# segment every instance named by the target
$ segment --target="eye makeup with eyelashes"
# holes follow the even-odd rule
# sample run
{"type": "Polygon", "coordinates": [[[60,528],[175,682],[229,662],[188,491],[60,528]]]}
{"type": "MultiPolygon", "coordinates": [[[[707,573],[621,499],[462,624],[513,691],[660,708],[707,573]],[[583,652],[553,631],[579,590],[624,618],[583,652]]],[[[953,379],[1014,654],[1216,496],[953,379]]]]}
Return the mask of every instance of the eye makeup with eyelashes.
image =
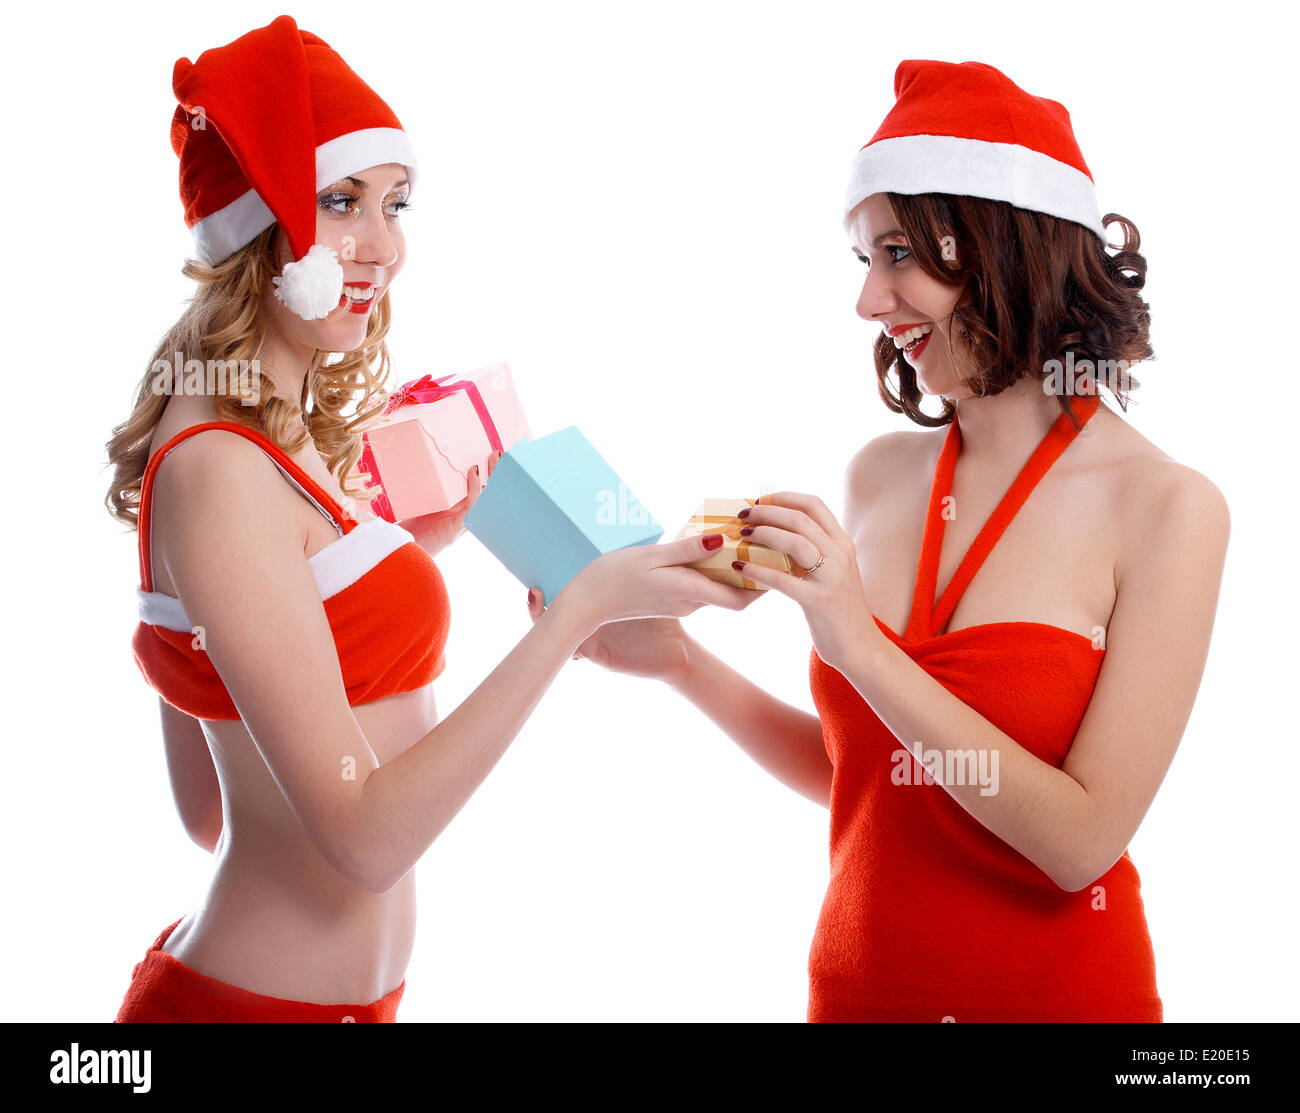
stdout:
{"type": "MultiPolygon", "coordinates": [[[[886,251],[891,253],[891,260],[895,265],[911,255],[911,249],[904,245],[897,244],[892,245],[883,245],[882,250],[886,251]],[[894,252],[903,252],[904,254],[902,258],[892,254],[894,252]]],[[[870,259],[859,252],[855,250],[854,253],[860,262],[870,267],[870,259]]]]}
{"type": "MultiPolygon", "coordinates": [[[[361,198],[355,194],[340,190],[330,190],[318,196],[318,206],[322,211],[340,216],[357,215],[359,211],[352,207],[361,204],[361,198]],[[335,207],[341,205],[348,207],[342,208],[335,207]]],[[[396,217],[413,208],[404,195],[387,203],[384,208],[395,210],[389,214],[396,217]]]]}

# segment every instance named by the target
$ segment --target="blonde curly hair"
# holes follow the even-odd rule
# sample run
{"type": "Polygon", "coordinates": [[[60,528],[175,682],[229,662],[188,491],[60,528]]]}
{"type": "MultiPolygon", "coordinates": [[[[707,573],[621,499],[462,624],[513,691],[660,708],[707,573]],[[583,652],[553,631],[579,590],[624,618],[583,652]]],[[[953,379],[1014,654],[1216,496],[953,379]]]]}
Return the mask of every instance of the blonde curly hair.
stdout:
{"type": "MultiPolygon", "coordinates": [[[[220,360],[247,367],[256,356],[266,329],[265,293],[279,269],[275,256],[278,225],[273,225],[216,266],[188,259],[181,272],[199,284],[186,309],[161,340],[138,387],[129,419],[115,427],[106,448],[113,479],[104,503],[113,517],[137,530],[142,478],[148,462],[149,446],[170,395],[157,389],[157,364],[167,364],[177,352],[187,360],[220,360]]],[[[371,313],[363,346],[327,364],[330,353],[317,350],[305,379],[300,408],[275,395],[273,373],[261,367],[255,405],[246,404],[239,381],[225,381],[213,394],[218,417],[258,430],[291,457],[312,442],[347,496],[368,502],[379,493],[378,487],[367,487],[369,473],[355,469],[363,450],[361,434],[379,420],[389,396],[385,386],[390,363],[385,338],[392,318],[387,290],[371,313]],[[341,412],[356,400],[354,416],[346,417],[341,412]],[[347,481],[358,476],[361,486],[348,488],[347,481]]]]}

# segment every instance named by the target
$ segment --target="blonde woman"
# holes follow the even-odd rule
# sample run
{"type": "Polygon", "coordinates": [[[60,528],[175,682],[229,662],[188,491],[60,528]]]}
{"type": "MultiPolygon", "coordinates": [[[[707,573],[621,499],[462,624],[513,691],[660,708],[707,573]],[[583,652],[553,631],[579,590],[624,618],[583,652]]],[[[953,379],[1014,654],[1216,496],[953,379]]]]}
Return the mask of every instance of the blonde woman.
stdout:
{"type": "Polygon", "coordinates": [[[431,682],[442,672],[451,607],[433,555],[453,540],[487,476],[473,476],[466,500],[448,512],[394,526],[370,513],[362,485],[349,486],[362,451],[360,433],[383,408],[391,289],[407,255],[401,220],[417,175],[411,144],[393,112],[324,42],[285,17],[176,67],[172,144],[180,159],[182,198],[200,257],[184,269],[199,285],[191,305],[160,344],[129,418],[107,445],[115,473],[108,504],[114,516],[140,530],[140,620],[132,645],[142,673],[160,694],[167,762],[178,807],[190,837],[217,856],[212,886],[202,906],[163,929],[134,970],[118,1021],[393,1021],[402,995],[416,927],[413,866],[497,763],[565,662],[602,622],[648,615],[685,615],[705,603],[740,609],[753,597],[679,565],[698,560],[722,538],[617,550],[588,565],[554,600],[550,610],[451,715],[440,721],[431,682]],[[170,361],[219,361],[230,374],[210,393],[191,393],[185,366],[164,374],[170,361]]]}

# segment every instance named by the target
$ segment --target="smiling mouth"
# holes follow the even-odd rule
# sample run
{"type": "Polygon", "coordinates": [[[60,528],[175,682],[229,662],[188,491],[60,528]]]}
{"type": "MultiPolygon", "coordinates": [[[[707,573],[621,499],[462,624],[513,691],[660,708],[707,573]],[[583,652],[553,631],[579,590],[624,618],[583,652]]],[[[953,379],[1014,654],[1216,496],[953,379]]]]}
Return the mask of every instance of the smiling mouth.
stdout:
{"type": "Polygon", "coordinates": [[[892,338],[895,347],[902,350],[906,353],[910,354],[918,349],[922,342],[933,330],[934,326],[930,324],[922,324],[909,329],[892,338]]]}
{"type": "Polygon", "coordinates": [[[373,287],[360,288],[344,285],[337,308],[347,307],[350,312],[357,314],[364,314],[368,312],[374,303],[377,288],[373,287]]]}

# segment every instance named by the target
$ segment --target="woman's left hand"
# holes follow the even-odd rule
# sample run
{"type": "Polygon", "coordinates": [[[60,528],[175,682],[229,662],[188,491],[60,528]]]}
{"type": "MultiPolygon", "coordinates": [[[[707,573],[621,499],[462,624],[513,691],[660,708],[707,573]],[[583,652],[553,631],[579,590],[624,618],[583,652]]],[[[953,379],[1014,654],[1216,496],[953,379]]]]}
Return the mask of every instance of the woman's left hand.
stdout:
{"type": "MultiPolygon", "coordinates": [[[[477,465],[470,471],[467,496],[449,509],[399,521],[398,525],[407,530],[430,556],[434,557],[464,532],[463,519],[478,497],[486,480],[481,478],[477,465]]],[[[488,474],[489,478],[501,454],[494,451],[488,459],[488,474]]]]}
{"type": "Polygon", "coordinates": [[[862,651],[866,640],[880,635],[866,599],[854,544],[825,504],[818,497],[793,491],[762,496],[762,502],[739,512],[751,532],[745,535],[749,541],[785,553],[807,571],[803,577],[747,561],[739,569],[744,577],[789,596],[803,608],[818,656],[827,664],[840,670],[862,651]],[[824,557],[820,566],[810,571],[824,557]]]}

